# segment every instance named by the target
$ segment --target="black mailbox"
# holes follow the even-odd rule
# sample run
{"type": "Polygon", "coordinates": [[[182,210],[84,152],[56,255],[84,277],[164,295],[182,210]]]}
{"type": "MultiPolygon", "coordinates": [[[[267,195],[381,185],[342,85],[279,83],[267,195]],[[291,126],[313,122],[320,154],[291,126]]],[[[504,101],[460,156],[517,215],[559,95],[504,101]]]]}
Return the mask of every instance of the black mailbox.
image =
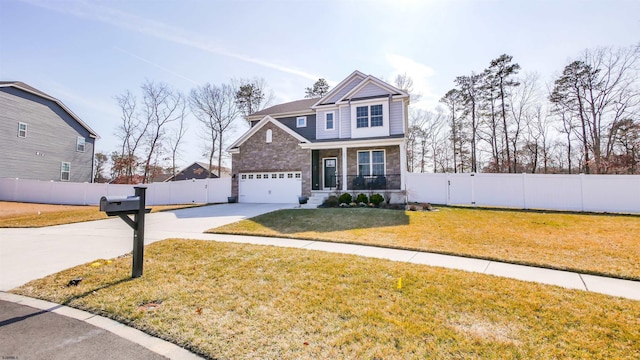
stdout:
{"type": "Polygon", "coordinates": [[[110,216],[122,214],[132,214],[138,212],[140,209],[140,196],[103,196],[100,200],[100,211],[104,211],[108,215],[110,216]]]}
{"type": "Polygon", "coordinates": [[[135,191],[135,196],[103,196],[100,200],[100,210],[111,216],[118,216],[134,230],[133,239],[133,254],[132,275],[133,279],[142,276],[143,270],[144,234],[145,222],[145,215],[152,209],[145,209],[146,199],[146,187],[134,187],[135,191]],[[129,215],[134,215],[132,219],[129,215]]]}

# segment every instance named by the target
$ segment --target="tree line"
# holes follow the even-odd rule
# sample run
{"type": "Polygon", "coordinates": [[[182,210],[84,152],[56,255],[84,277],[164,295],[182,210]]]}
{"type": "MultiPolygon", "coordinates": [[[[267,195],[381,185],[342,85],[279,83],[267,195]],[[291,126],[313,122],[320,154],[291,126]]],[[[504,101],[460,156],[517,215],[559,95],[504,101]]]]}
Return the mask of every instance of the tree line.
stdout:
{"type": "MultiPolygon", "coordinates": [[[[521,68],[510,55],[504,54],[490,61],[486,69],[455,77],[455,86],[440,99],[442,106],[433,111],[410,111],[407,154],[409,172],[569,173],[620,174],[636,174],[640,172],[640,44],[627,47],[608,47],[584,50],[577,58],[570,61],[552,83],[542,86],[536,73],[521,73],[521,68]]],[[[397,87],[404,85],[396,79],[397,87]]]]}
{"type": "MultiPolygon", "coordinates": [[[[98,152],[95,156],[95,181],[129,184],[134,183],[148,183],[155,180],[161,181],[171,176],[175,176],[178,169],[176,165],[182,149],[190,115],[197,119],[204,157],[208,159],[210,174],[220,176],[229,131],[233,129],[238,118],[243,118],[270,105],[273,99],[273,92],[269,90],[265,80],[261,78],[233,79],[229,82],[217,85],[209,83],[191,89],[187,95],[165,83],[147,80],[140,87],[138,95],[128,90],[114,97],[121,112],[120,122],[114,133],[120,141],[119,148],[108,154],[98,152]],[[108,166],[111,174],[106,174],[108,166]]],[[[320,79],[311,87],[305,88],[305,97],[321,97],[328,91],[329,86],[325,79],[320,79]]]]}

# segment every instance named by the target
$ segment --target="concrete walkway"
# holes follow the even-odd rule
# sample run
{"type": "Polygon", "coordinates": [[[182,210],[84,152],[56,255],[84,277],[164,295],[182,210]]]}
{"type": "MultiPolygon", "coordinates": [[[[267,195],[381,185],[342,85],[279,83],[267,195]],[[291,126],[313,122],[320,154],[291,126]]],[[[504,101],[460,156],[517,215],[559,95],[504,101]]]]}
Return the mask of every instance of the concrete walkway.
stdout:
{"type": "MultiPolygon", "coordinates": [[[[632,281],[469,258],[413,251],[317,241],[247,236],[204,234],[205,230],[283,208],[294,208],[294,204],[224,204],[220,205],[149,214],[146,219],[145,244],[169,238],[182,238],[286,247],[340,253],[455,269],[594,292],[636,300],[640,300],[640,282],[632,281]]],[[[0,291],[6,291],[30,281],[82,264],[98,259],[109,259],[130,252],[132,248],[132,230],[119,218],[34,229],[0,229],[0,291]]],[[[39,322],[35,319],[44,319],[50,329],[67,322],[62,315],[79,320],[90,327],[70,324],[69,337],[61,337],[59,345],[78,340],[96,342],[94,350],[104,346],[102,329],[129,340],[119,345],[123,351],[136,350],[138,345],[173,359],[186,359],[196,357],[178,347],[107,319],[54,304],[0,292],[0,308],[3,314],[0,323],[0,330],[22,328],[25,333],[36,332],[39,322]],[[44,318],[45,313],[52,313],[60,317],[44,318]],[[16,316],[5,315],[5,308],[8,313],[16,316]]],[[[28,359],[32,342],[13,333],[11,339],[16,339],[11,348],[16,354],[0,354],[28,359]]],[[[76,351],[83,352],[73,347],[68,356],[50,358],[91,358],[80,356],[72,356],[76,351]]],[[[6,344],[0,342],[0,349],[7,349],[6,344]]],[[[64,347],[55,345],[51,349],[60,349],[64,347]]],[[[104,335],[107,343],[113,340],[104,335]]],[[[46,329],[41,335],[47,337],[46,329]]]]}

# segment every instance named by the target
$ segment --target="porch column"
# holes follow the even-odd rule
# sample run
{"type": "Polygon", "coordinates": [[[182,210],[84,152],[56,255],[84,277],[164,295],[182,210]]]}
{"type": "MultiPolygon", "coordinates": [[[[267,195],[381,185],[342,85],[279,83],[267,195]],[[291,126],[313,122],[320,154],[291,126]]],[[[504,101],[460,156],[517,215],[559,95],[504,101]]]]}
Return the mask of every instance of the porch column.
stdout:
{"type": "Polygon", "coordinates": [[[404,141],[400,143],[400,163],[401,169],[400,173],[401,177],[401,190],[406,190],[405,183],[406,174],[407,170],[406,146],[406,145],[405,141],[404,141]]]}
{"type": "Polygon", "coordinates": [[[347,182],[347,168],[348,170],[347,163],[347,149],[344,145],[342,148],[342,189],[345,193],[348,189],[347,182]]]}

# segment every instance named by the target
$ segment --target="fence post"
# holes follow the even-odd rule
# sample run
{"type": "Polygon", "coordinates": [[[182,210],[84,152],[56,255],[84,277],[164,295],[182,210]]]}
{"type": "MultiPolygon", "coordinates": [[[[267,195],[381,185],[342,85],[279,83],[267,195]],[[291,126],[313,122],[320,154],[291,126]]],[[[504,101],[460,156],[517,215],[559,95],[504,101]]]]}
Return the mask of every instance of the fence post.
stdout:
{"type": "Polygon", "coordinates": [[[447,193],[446,198],[446,205],[450,205],[450,185],[451,187],[450,180],[450,175],[447,171],[446,176],[447,193]]]}
{"type": "Polygon", "coordinates": [[[523,205],[523,209],[527,209],[526,189],[526,172],[523,172],[522,175],[522,187],[523,195],[522,193],[523,205]]]}
{"type": "Polygon", "coordinates": [[[471,179],[471,204],[475,207],[476,207],[475,194],[475,173],[471,173],[470,175],[471,179]]]}
{"type": "Polygon", "coordinates": [[[580,179],[580,193],[581,207],[581,211],[584,212],[584,173],[580,173],[579,177],[580,179]]]}

